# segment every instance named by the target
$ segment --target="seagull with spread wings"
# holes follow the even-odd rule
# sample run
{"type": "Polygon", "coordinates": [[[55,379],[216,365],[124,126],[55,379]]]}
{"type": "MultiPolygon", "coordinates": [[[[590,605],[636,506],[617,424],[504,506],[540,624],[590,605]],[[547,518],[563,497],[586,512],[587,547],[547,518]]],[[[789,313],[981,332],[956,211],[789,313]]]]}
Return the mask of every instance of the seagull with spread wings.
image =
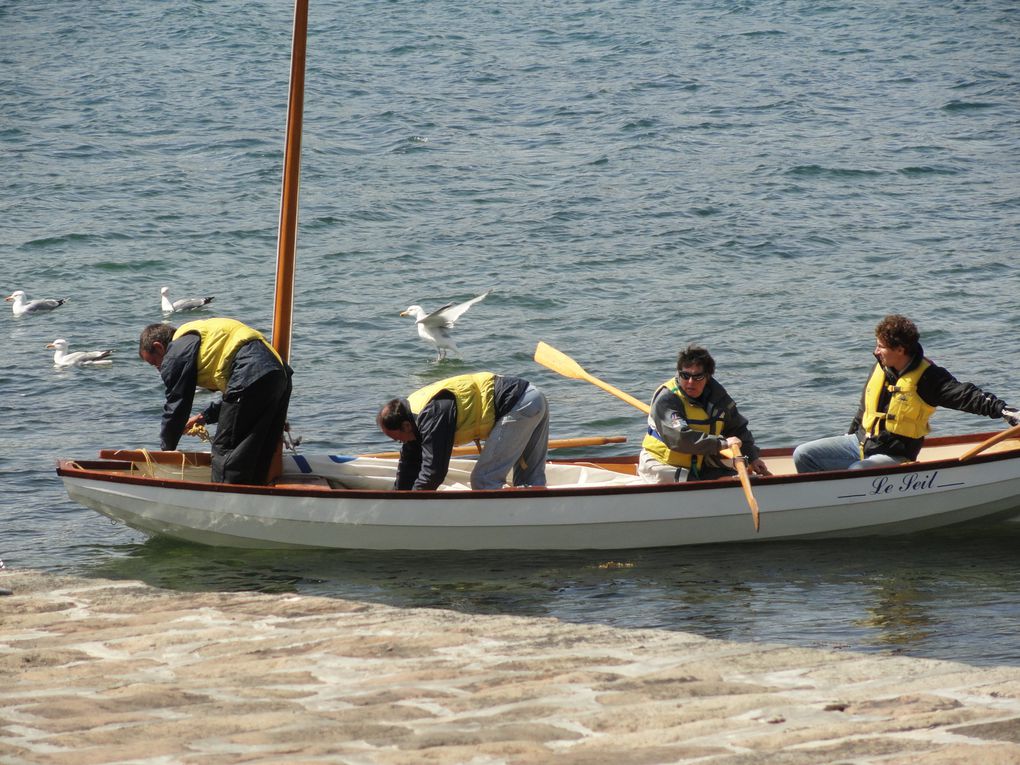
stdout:
{"type": "Polygon", "coordinates": [[[422,340],[434,346],[437,351],[436,361],[444,360],[448,351],[461,355],[450,333],[456,322],[470,307],[481,301],[490,294],[491,289],[484,293],[460,304],[449,303],[427,314],[420,305],[412,305],[400,313],[400,316],[409,316],[415,319],[418,333],[422,340]]]}

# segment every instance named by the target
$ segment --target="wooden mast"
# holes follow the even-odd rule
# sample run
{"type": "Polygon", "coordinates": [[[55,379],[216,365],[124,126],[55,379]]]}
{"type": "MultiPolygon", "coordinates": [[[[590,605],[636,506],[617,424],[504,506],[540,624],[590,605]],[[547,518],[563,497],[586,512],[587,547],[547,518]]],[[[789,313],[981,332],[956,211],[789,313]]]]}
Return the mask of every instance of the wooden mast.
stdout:
{"type": "MultiPolygon", "coordinates": [[[[295,0],[291,57],[291,65],[278,238],[274,312],[271,342],[284,361],[289,363],[292,337],[294,285],[300,173],[300,155],[302,132],[308,8],[308,0],[295,0]]],[[[277,446],[266,481],[271,484],[282,472],[282,441],[277,446]]]]}
{"type": "Polygon", "coordinates": [[[308,0],[295,0],[289,94],[278,242],[274,313],[272,333],[272,344],[284,360],[289,362],[292,335],[293,307],[300,167],[300,157],[302,130],[307,32],[308,0]]]}

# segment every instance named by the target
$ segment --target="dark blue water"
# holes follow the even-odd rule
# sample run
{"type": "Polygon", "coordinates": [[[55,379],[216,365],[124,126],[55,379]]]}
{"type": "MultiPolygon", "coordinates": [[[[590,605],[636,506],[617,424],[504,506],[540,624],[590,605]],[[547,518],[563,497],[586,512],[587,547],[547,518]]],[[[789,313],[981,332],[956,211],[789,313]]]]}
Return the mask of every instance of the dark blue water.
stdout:
{"type": "MultiPolygon", "coordinates": [[[[530,360],[539,338],[572,355],[592,373],[643,399],[670,374],[677,350],[691,341],[707,344],[760,442],[775,447],[842,431],[852,415],[869,364],[873,325],[890,310],[914,317],[934,360],[1016,404],[1020,398],[1014,370],[1020,242],[1020,9],[1010,3],[587,2],[488,4],[385,2],[313,3],[311,9],[293,357],[297,386],[290,417],[307,451],[354,452],[388,447],[372,425],[378,403],[445,375],[483,368],[530,377],[550,395],[553,437],[627,434],[631,444],[603,448],[606,455],[634,449],[643,424],[637,411],[588,384],[558,377],[530,360]],[[469,298],[491,288],[493,293],[464,317],[456,335],[464,358],[437,365],[400,310],[469,298]]],[[[160,318],[159,287],[176,297],[214,295],[215,312],[270,329],[292,9],[284,3],[0,3],[0,288],[69,300],[54,314],[17,319],[0,312],[0,555],[9,567],[140,578],[168,587],[300,591],[389,602],[685,630],[739,640],[761,639],[1020,665],[1012,625],[1020,614],[1016,561],[1020,525],[865,543],[729,547],[603,555],[410,555],[241,553],[148,540],[69,502],[51,468],[59,456],[91,456],[102,446],[155,447],[162,391],[158,376],[135,357],[139,330],[160,318]],[[109,369],[54,371],[46,344],[61,336],[75,349],[114,347],[117,359],[109,369]]],[[[994,429],[995,423],[941,411],[936,433],[994,429]]]]}

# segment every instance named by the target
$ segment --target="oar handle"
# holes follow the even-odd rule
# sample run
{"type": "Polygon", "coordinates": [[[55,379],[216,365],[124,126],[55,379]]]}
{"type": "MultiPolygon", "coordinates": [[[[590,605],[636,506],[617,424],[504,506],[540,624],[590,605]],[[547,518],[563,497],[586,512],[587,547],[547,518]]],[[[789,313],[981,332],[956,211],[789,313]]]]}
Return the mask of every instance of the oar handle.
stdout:
{"type": "Polygon", "coordinates": [[[1004,431],[997,433],[966,452],[959,457],[959,461],[963,462],[973,457],[994,445],[1002,441],[1015,436],[1020,435],[1020,425],[1016,425],[1004,431]]]}

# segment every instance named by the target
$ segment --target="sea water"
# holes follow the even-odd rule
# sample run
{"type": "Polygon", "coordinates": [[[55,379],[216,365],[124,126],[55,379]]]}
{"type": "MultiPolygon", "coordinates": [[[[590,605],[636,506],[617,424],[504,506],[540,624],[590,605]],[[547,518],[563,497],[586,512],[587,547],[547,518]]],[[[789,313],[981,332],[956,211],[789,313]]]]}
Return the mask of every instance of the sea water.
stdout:
{"type": "MultiPolygon", "coordinates": [[[[626,435],[630,443],[599,448],[599,455],[632,452],[641,440],[643,416],[588,383],[564,379],[531,361],[538,339],[567,352],[593,374],[642,399],[673,372],[677,351],[692,341],[707,346],[762,446],[784,446],[846,430],[872,359],[873,327],[886,312],[904,312],[918,323],[931,358],[1017,405],[1020,173],[1020,7],[1002,2],[838,3],[718,0],[521,3],[383,2],[320,3],[311,1],[292,363],[296,371],[290,419],[305,452],[351,453],[392,448],[373,427],[379,403],[444,376],[481,369],[531,378],[551,399],[552,436],[626,435]],[[438,364],[400,310],[467,299],[491,289],[455,329],[461,355],[438,364]]],[[[159,287],[176,297],[215,296],[209,311],[271,331],[292,9],[286,2],[60,3],[0,3],[0,289],[69,301],[53,314],[17,318],[0,312],[0,471],[0,556],[9,567],[140,579],[173,588],[290,591],[489,613],[520,613],[757,640],[1020,665],[1014,626],[1020,614],[1020,523],[875,541],[791,543],[603,553],[465,553],[243,552],[148,539],[69,501],[53,469],[58,457],[90,457],[101,447],[157,447],[163,388],[156,372],[137,358],[138,331],[160,319],[159,287]],[[109,368],[55,370],[45,345],[59,336],[75,350],[115,348],[109,368]]],[[[995,429],[1001,424],[940,410],[936,434],[995,429]]]]}

